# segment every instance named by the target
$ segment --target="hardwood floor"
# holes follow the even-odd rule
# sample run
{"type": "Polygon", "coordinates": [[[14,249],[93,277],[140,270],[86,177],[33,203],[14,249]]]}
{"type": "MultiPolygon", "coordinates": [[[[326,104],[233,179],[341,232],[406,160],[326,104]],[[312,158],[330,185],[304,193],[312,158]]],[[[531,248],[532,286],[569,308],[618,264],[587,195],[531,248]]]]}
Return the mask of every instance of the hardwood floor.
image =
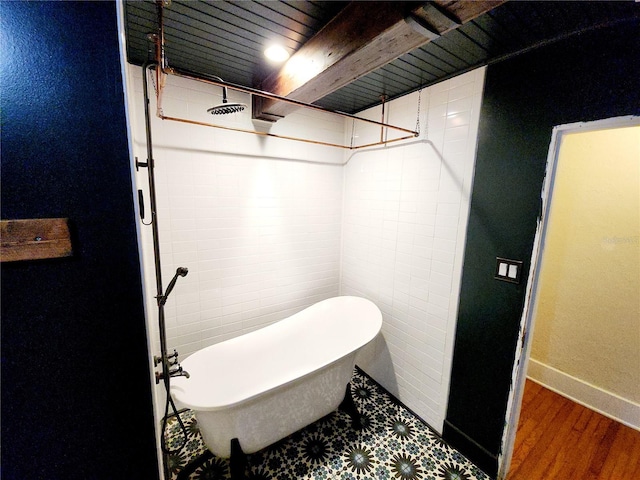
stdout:
{"type": "Polygon", "coordinates": [[[564,479],[591,480],[640,480],[640,432],[623,425],[584,407],[549,390],[532,381],[527,380],[511,466],[506,480],[547,480],[564,479]]]}

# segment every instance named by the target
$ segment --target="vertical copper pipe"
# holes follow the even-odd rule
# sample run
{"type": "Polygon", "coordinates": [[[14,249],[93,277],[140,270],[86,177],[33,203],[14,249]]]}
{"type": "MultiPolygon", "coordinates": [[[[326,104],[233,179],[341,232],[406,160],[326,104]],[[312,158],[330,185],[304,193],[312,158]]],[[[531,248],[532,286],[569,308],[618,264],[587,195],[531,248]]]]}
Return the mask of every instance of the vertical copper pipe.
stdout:
{"type": "Polygon", "coordinates": [[[385,102],[387,98],[387,96],[385,95],[381,95],[381,105],[382,109],[381,116],[380,139],[380,143],[384,143],[384,134],[385,112],[385,102]]]}

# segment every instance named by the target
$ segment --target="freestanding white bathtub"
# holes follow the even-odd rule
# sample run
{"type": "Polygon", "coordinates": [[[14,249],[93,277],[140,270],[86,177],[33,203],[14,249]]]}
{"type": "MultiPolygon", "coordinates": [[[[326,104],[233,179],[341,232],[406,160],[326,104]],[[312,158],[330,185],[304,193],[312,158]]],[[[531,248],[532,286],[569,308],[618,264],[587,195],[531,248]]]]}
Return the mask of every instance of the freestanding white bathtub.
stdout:
{"type": "Polygon", "coordinates": [[[230,442],[236,439],[244,453],[250,454],[270,445],[334,411],[342,402],[355,365],[356,352],[375,337],[381,329],[382,315],[377,306],[370,301],[359,297],[343,296],[324,300],[294,315],[262,329],[200,350],[181,362],[183,369],[190,373],[190,378],[178,377],[172,379],[171,392],[179,403],[193,410],[205,443],[212,453],[224,459],[231,455],[230,442]]]}

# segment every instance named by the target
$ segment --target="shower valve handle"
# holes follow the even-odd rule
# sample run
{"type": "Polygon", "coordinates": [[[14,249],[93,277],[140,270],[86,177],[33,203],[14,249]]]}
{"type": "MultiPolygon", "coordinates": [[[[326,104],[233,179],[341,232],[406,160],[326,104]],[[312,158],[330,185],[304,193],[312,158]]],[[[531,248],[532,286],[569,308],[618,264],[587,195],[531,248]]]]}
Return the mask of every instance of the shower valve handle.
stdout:
{"type": "MultiPolygon", "coordinates": [[[[174,365],[177,363],[178,351],[174,349],[173,353],[171,354],[166,355],[165,358],[169,364],[170,365],[174,365]],[[169,360],[171,360],[174,359],[173,363],[169,360]]],[[[157,366],[163,362],[162,356],[158,355],[154,356],[154,366],[157,366]]]]}

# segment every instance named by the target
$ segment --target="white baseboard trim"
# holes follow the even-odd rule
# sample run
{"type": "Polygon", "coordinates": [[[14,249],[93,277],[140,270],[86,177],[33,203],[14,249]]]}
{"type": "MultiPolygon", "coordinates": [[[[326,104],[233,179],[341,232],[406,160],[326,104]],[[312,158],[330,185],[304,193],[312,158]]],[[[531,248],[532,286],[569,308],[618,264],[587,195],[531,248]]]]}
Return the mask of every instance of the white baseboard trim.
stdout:
{"type": "Polygon", "coordinates": [[[530,358],[527,373],[527,378],[573,401],[636,430],[640,430],[640,405],[634,402],[616,395],[540,362],[530,358]]]}

